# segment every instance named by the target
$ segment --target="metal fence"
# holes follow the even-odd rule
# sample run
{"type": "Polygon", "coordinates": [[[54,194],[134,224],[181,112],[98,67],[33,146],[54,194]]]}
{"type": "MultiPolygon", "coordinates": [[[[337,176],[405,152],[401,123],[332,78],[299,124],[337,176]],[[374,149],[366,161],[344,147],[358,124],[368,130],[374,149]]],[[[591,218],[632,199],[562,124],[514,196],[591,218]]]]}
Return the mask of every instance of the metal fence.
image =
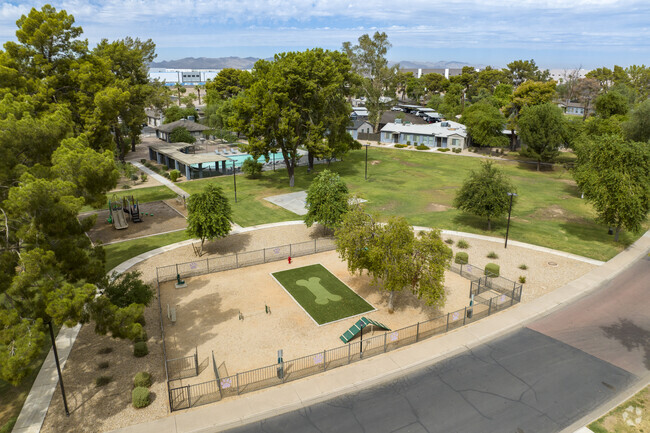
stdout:
{"type": "Polygon", "coordinates": [[[195,353],[188,356],[166,360],[166,364],[168,380],[174,380],[197,376],[199,375],[198,348],[195,348],[195,353]]]}
{"type": "Polygon", "coordinates": [[[156,268],[158,283],[175,280],[179,274],[182,278],[218,272],[275,261],[285,260],[289,257],[298,257],[336,249],[334,238],[318,238],[311,241],[245,252],[172,265],[156,268]]]}
{"type": "Polygon", "coordinates": [[[171,411],[188,408],[217,401],[225,397],[258,390],[301,378],[354,362],[417,342],[422,339],[441,334],[479,320],[513,305],[521,300],[522,284],[510,284],[514,287],[508,292],[486,299],[477,299],[472,307],[467,307],[463,309],[403,328],[349,343],[345,345],[280,363],[267,366],[225,377],[219,377],[215,360],[212,355],[215,379],[198,384],[178,387],[169,390],[171,411]]]}

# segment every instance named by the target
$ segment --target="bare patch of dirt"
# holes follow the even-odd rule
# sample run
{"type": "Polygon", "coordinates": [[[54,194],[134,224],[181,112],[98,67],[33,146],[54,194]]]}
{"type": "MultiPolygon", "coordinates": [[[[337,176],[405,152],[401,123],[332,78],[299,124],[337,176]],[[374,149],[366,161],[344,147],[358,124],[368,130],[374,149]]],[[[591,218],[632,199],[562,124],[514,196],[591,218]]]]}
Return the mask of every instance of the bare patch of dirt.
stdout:
{"type": "Polygon", "coordinates": [[[185,217],[165,202],[161,201],[146,203],[140,205],[140,212],[148,214],[141,217],[142,222],[138,223],[133,223],[127,214],[126,217],[128,228],[121,230],[116,230],[113,225],[108,223],[109,212],[108,209],[96,212],[97,220],[95,224],[87,233],[93,242],[99,242],[106,243],[121,240],[126,240],[138,237],[163,233],[179,229],[185,228],[187,224],[185,217]]]}
{"type": "Polygon", "coordinates": [[[392,200],[391,200],[379,208],[381,211],[385,211],[390,210],[397,208],[400,204],[398,201],[392,200]]]}
{"type": "Polygon", "coordinates": [[[427,206],[426,211],[429,212],[443,212],[450,209],[452,208],[449,206],[444,205],[435,203],[431,203],[427,206]]]}
{"type": "Polygon", "coordinates": [[[371,165],[377,165],[381,163],[381,161],[377,160],[373,160],[372,162],[371,160],[371,165]]]}
{"type": "Polygon", "coordinates": [[[537,210],[529,216],[534,219],[550,220],[557,219],[574,222],[581,222],[585,220],[583,218],[577,217],[568,211],[558,205],[555,204],[550,206],[543,208],[537,210]]]}

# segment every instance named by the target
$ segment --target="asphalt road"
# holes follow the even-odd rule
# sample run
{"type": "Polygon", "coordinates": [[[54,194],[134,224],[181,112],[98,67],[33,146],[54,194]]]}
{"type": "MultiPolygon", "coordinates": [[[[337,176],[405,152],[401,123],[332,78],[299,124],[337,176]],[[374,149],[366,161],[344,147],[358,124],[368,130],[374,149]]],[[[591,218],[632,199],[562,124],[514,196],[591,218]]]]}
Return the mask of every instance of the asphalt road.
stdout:
{"type": "Polygon", "coordinates": [[[646,257],[603,287],[573,304],[516,331],[477,348],[387,383],[259,422],[236,428],[231,432],[373,432],[395,432],[532,433],[557,432],[577,421],[630,387],[649,377],[650,364],[650,260],[646,257]]]}

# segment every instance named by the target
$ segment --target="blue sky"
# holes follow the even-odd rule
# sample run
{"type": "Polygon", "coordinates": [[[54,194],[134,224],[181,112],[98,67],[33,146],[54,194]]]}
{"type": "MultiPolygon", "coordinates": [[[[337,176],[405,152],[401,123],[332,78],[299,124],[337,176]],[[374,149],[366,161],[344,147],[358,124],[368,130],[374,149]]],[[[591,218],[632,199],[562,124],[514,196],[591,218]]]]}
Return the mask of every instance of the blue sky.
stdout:
{"type": "MultiPolygon", "coordinates": [[[[277,52],[317,47],[339,49],[343,41],[355,41],[363,33],[386,32],[393,46],[388,55],[390,61],[455,61],[502,66],[512,60],[533,58],[543,68],[576,68],[650,63],[650,0],[406,0],[368,0],[364,2],[347,0],[174,0],[170,1],[130,0],[93,1],[68,0],[50,2],[58,9],[64,9],[75,16],[77,24],[83,27],[85,36],[93,44],[102,38],[115,39],[127,36],[153,39],[157,46],[158,61],[187,57],[269,57],[277,52]]],[[[14,39],[15,21],[32,7],[40,8],[43,3],[6,1],[0,4],[0,42],[14,39]]]]}

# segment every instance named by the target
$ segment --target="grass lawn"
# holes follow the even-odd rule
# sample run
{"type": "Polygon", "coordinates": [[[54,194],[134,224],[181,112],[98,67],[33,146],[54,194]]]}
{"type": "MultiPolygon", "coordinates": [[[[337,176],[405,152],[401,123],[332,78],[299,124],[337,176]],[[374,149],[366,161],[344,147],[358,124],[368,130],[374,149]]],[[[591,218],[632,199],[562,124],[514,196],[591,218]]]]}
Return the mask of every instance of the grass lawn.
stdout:
{"type": "MultiPolygon", "coordinates": [[[[404,216],[411,224],[501,237],[505,237],[506,217],[493,221],[493,231],[487,231],[486,221],[460,212],[452,207],[455,194],[470,170],[478,167],[481,159],[446,154],[375,148],[370,148],[368,156],[368,181],[364,180],[365,150],[353,151],[344,157],[344,161],[332,163],[329,169],[339,173],[352,192],[367,200],[366,207],[370,212],[380,214],[382,220],[395,216],[404,216]]],[[[623,231],[618,244],[607,233],[607,227],[594,222],[595,214],[590,204],[582,200],[570,173],[560,165],[537,172],[534,165],[509,161],[495,161],[511,178],[519,193],[518,201],[513,208],[509,238],[601,260],[608,260],[641,236],[623,231]]],[[[267,202],[265,197],[307,189],[315,174],[307,174],[306,167],[297,167],[294,187],[290,189],[286,170],[280,169],[274,172],[264,172],[260,179],[250,179],[245,176],[237,176],[237,192],[238,202],[234,204],[234,189],[232,176],[185,182],[178,185],[190,193],[199,192],[209,183],[220,185],[231,200],[234,221],[243,226],[298,219],[301,217],[267,202]]],[[[325,165],[315,165],[316,174],[329,167],[325,165]]],[[[644,231],[650,226],[646,221],[644,231]]]]}
{"type": "Polygon", "coordinates": [[[650,406],[650,387],[647,387],[632,398],[588,426],[594,433],[625,433],[650,432],[650,415],[647,410],[650,406]],[[630,421],[633,425],[627,423],[630,421]]]}
{"type": "Polygon", "coordinates": [[[148,251],[167,245],[185,240],[189,238],[185,230],[159,235],[112,244],[103,247],[106,253],[106,261],[105,268],[107,272],[126,260],[148,251]]]}
{"type": "Polygon", "coordinates": [[[275,278],[316,322],[320,325],[374,310],[374,308],[320,264],[317,264],[279,272],[272,274],[275,278]]]}
{"type": "MultiPolygon", "coordinates": [[[[144,203],[174,198],[178,195],[165,186],[155,186],[153,187],[130,189],[107,194],[109,201],[115,195],[119,199],[125,196],[132,196],[141,203],[144,203]]],[[[91,211],[96,209],[90,206],[84,206],[81,210],[81,212],[91,211]]],[[[102,207],[103,208],[107,208],[108,202],[102,207]]]]}

